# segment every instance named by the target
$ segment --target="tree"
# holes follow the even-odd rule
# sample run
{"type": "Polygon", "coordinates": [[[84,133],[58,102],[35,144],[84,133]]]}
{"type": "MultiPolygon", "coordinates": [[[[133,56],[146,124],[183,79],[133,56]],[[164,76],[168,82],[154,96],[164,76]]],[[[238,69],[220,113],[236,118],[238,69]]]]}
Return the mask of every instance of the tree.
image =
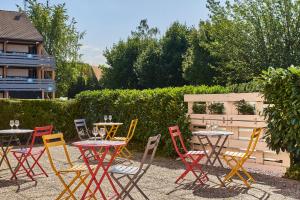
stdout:
{"type": "Polygon", "coordinates": [[[190,84],[195,85],[199,85],[203,84],[210,85],[212,84],[214,79],[215,73],[214,69],[212,69],[211,65],[214,65],[216,60],[210,53],[205,44],[210,44],[211,40],[209,33],[210,23],[208,22],[200,22],[199,30],[195,29],[192,30],[189,39],[189,47],[186,52],[184,58],[182,65],[184,74],[183,75],[184,79],[190,84]]]}
{"type": "Polygon", "coordinates": [[[114,89],[119,88],[139,88],[138,79],[134,66],[136,61],[138,57],[148,45],[148,43],[152,41],[158,32],[157,28],[150,28],[147,24],[147,20],[141,20],[140,24],[137,28],[137,30],[132,32],[132,36],[128,37],[126,41],[121,40],[116,44],[114,44],[112,48],[108,49],[104,52],[104,56],[106,57],[109,67],[103,68],[103,76],[101,81],[103,86],[106,88],[110,88],[114,89]]]}
{"type": "Polygon", "coordinates": [[[208,0],[208,7],[210,11],[212,28],[210,33],[213,40],[208,46],[210,53],[214,56],[218,58],[219,62],[214,66],[218,73],[217,81],[222,84],[231,83],[237,83],[250,81],[268,67],[281,67],[286,68],[293,64],[298,65],[300,60],[300,39],[299,35],[300,27],[300,1],[288,0],[243,0],[231,2],[227,1],[223,7],[217,0],[208,0]]]}
{"type": "Polygon", "coordinates": [[[79,42],[83,37],[85,33],[77,31],[75,18],[70,19],[68,15],[64,4],[59,4],[51,6],[50,7],[48,3],[44,4],[39,3],[35,0],[28,0],[28,8],[26,12],[29,18],[44,38],[44,47],[47,53],[55,57],[57,69],[56,70],[56,77],[57,83],[58,95],[66,95],[71,83],[75,81],[78,74],[78,69],[77,63],[80,57],[78,52],[80,47],[81,46],[79,42]]]}
{"type": "Polygon", "coordinates": [[[153,88],[160,87],[163,83],[163,81],[164,77],[162,76],[161,57],[161,47],[158,41],[154,41],[149,44],[148,45],[144,51],[138,56],[137,60],[134,65],[137,74],[139,87],[144,89],[147,88],[153,88]]]}
{"type": "Polygon", "coordinates": [[[160,87],[173,86],[180,86],[185,84],[183,77],[183,72],[182,67],[183,57],[187,50],[189,46],[188,38],[191,31],[186,25],[181,24],[178,22],[174,22],[168,29],[165,34],[162,38],[160,42],[162,47],[161,60],[161,66],[162,68],[161,75],[164,76],[164,81],[160,87]]]}

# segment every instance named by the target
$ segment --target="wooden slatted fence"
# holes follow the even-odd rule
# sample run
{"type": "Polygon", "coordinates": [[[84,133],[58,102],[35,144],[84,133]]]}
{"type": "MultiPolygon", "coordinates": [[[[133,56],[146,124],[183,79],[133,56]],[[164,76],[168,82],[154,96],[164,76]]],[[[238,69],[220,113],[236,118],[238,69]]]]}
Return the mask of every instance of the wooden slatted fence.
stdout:
{"type": "MultiPolygon", "coordinates": [[[[263,97],[258,93],[230,93],[228,94],[208,94],[186,95],[184,97],[184,101],[188,103],[188,114],[191,124],[191,131],[205,129],[207,124],[218,124],[219,129],[231,131],[235,134],[230,136],[223,151],[227,150],[236,151],[244,151],[247,147],[253,128],[258,127],[266,127],[266,123],[263,116],[260,115],[265,107],[263,97]],[[213,114],[193,114],[193,107],[194,103],[199,103],[204,101],[206,105],[217,102],[224,103],[225,111],[223,115],[213,114]],[[239,115],[234,103],[243,99],[253,105],[255,109],[255,115],[239,115]]],[[[289,167],[290,163],[289,153],[281,152],[277,154],[269,149],[262,135],[257,145],[256,150],[251,160],[253,162],[265,165],[275,165],[285,167],[289,167]]],[[[197,138],[193,137],[192,142],[195,149],[200,148],[197,138]]],[[[209,113],[207,109],[206,113],[209,113]]]]}

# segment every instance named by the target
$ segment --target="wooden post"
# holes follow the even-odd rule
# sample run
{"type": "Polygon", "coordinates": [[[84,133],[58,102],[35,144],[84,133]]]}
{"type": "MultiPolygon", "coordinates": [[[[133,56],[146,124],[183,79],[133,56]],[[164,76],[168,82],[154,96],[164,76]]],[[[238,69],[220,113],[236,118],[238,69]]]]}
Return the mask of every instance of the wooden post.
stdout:
{"type": "Polygon", "coordinates": [[[3,71],[3,78],[6,78],[7,76],[7,70],[8,66],[4,66],[3,71]]]}
{"type": "Polygon", "coordinates": [[[37,68],[37,79],[41,79],[41,68],[37,68]]]}
{"type": "Polygon", "coordinates": [[[45,93],[43,89],[42,91],[42,99],[46,98],[45,97],[45,93]]]}
{"type": "Polygon", "coordinates": [[[6,53],[7,49],[7,41],[4,41],[3,46],[3,52],[6,53]]]}
{"type": "Polygon", "coordinates": [[[52,92],[52,99],[55,99],[55,92],[52,92]]]}
{"type": "Polygon", "coordinates": [[[36,47],[37,49],[37,55],[42,55],[42,44],[41,43],[37,43],[36,47]]]}
{"type": "Polygon", "coordinates": [[[4,93],[4,98],[9,98],[9,93],[10,92],[6,91],[4,93]]]}

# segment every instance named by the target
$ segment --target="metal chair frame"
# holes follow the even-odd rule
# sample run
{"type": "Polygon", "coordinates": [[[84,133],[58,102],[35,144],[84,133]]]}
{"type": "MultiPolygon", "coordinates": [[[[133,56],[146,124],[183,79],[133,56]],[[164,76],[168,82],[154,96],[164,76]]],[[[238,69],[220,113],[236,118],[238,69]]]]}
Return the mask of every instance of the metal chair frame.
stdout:
{"type": "Polygon", "coordinates": [[[35,127],[30,146],[28,149],[23,149],[11,150],[12,153],[18,162],[18,164],[11,178],[12,180],[13,178],[17,179],[17,175],[20,170],[24,170],[28,177],[30,177],[34,181],[33,176],[41,175],[43,174],[47,177],[49,176],[48,175],[39,162],[39,160],[43,155],[45,151],[45,148],[36,152],[34,151],[33,147],[37,138],[41,138],[44,135],[48,135],[52,133],[53,128],[52,124],[48,126],[40,127],[35,127]],[[33,170],[35,166],[39,167],[39,169],[43,172],[39,174],[35,174],[33,170]],[[33,165],[32,163],[31,167],[28,161],[30,157],[33,161],[33,165]],[[24,164],[26,161],[28,168],[26,168],[24,164]]]}
{"type": "MultiPolygon", "coordinates": [[[[70,199],[76,200],[75,193],[80,186],[83,185],[87,188],[86,180],[90,175],[85,165],[83,164],[74,165],[71,161],[62,132],[57,134],[45,135],[42,137],[51,167],[55,174],[59,179],[63,185],[65,187],[64,188],[61,192],[56,199],[56,200],[63,199],[67,199],[72,198],[70,199]],[[67,163],[69,167],[65,169],[57,169],[57,168],[53,160],[52,155],[50,149],[54,147],[62,147],[64,151],[64,153],[66,157],[67,163]],[[74,173],[75,175],[73,179],[68,183],[67,183],[63,177],[65,176],[67,178],[70,173],[74,173]],[[64,193],[68,193],[68,196],[64,198],[62,197],[66,194],[64,193]],[[75,184],[77,180],[79,180],[79,182],[76,186],[75,184]],[[74,188],[72,190],[71,188],[74,184],[74,188]]],[[[97,198],[92,194],[93,200],[97,198]]],[[[89,192],[92,193],[91,189],[89,192]]]]}
{"type": "Polygon", "coordinates": [[[246,153],[236,152],[232,152],[228,151],[223,154],[223,158],[231,169],[230,173],[228,173],[225,177],[223,182],[225,183],[227,181],[232,181],[232,176],[236,175],[242,180],[245,185],[249,188],[251,187],[248,181],[255,182],[254,178],[253,178],[247,170],[243,167],[244,163],[248,160],[255,150],[257,144],[259,139],[259,137],[262,131],[262,128],[255,128],[252,133],[251,136],[248,146],[245,152],[246,153]],[[249,179],[247,180],[245,179],[239,171],[243,172],[245,176],[249,179]]]}
{"type": "Polygon", "coordinates": [[[199,162],[206,155],[204,151],[188,151],[184,143],[180,130],[178,126],[172,126],[174,127],[169,127],[169,131],[172,139],[173,145],[177,153],[181,160],[184,164],[186,168],[186,170],[179,176],[175,182],[176,184],[181,179],[183,180],[186,175],[190,172],[194,173],[193,174],[196,178],[195,182],[199,181],[201,185],[202,184],[209,180],[206,173],[202,170],[202,167],[199,162]],[[176,138],[178,138],[183,152],[182,153],[177,144],[176,138]],[[200,172],[198,176],[196,172],[200,172]]]}
{"type": "Polygon", "coordinates": [[[160,139],[161,135],[159,134],[160,135],[149,137],[149,138],[139,167],[134,167],[130,166],[120,165],[113,166],[111,170],[110,171],[111,176],[117,184],[121,189],[122,190],[117,199],[124,199],[127,197],[131,198],[129,199],[134,199],[133,198],[130,194],[133,188],[136,188],[145,199],[149,199],[147,196],[138,185],[138,183],[151,166],[158,146],[160,139]],[[124,187],[121,182],[122,182],[123,178],[127,178],[129,181],[124,187]],[[117,168],[125,169],[123,171],[121,170],[114,170],[117,168]],[[135,171],[132,173],[128,173],[128,171],[132,171],[131,170],[135,171]],[[122,175],[118,177],[115,174],[122,175]],[[149,153],[151,152],[150,157],[149,159],[149,153]]]}

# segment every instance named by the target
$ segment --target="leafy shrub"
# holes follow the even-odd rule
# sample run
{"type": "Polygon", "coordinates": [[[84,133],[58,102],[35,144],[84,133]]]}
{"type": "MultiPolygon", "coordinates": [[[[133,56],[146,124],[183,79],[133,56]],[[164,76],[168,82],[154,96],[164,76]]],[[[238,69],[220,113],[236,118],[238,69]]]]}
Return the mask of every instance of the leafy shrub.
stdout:
{"type": "Polygon", "coordinates": [[[194,103],[192,109],[193,109],[193,113],[198,114],[206,114],[206,104],[204,103],[194,103]]]}
{"type": "Polygon", "coordinates": [[[268,127],[265,138],[269,147],[277,152],[284,151],[291,153],[291,166],[300,163],[300,90],[300,67],[291,67],[287,69],[277,68],[279,69],[270,68],[266,71],[264,71],[262,75],[258,80],[262,88],[262,92],[266,101],[269,105],[264,111],[268,125],[268,127]]]}
{"type": "Polygon", "coordinates": [[[208,106],[208,110],[210,111],[210,114],[223,114],[225,109],[224,106],[224,104],[222,103],[213,103],[208,106]]]}
{"type": "Polygon", "coordinates": [[[247,103],[244,99],[242,100],[241,100],[235,103],[236,108],[239,114],[244,115],[254,115],[255,111],[255,107],[249,103],[247,103]]]}

